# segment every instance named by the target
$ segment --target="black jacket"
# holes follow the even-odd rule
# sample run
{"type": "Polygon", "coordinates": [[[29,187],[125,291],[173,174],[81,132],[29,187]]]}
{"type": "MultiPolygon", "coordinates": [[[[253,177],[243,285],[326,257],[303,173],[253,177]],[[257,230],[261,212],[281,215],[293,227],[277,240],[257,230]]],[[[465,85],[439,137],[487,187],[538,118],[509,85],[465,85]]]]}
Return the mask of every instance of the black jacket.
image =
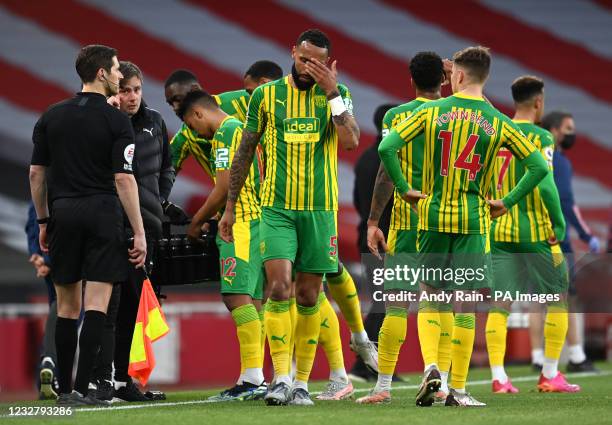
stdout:
{"type": "Polygon", "coordinates": [[[147,107],[143,99],[139,110],[131,118],[135,136],[135,145],[133,165],[134,175],[138,185],[139,199],[144,226],[147,238],[160,238],[162,233],[162,221],[163,217],[162,202],[168,199],[175,179],[175,172],[172,166],[171,155],[166,125],[160,113],[147,107]]]}
{"type": "MultiPolygon", "coordinates": [[[[377,150],[378,144],[374,143],[359,158],[355,167],[355,181],[353,197],[355,207],[360,217],[360,222],[358,226],[358,245],[361,253],[368,253],[367,242],[367,225],[373,193],[374,186],[380,163],[380,159],[377,150]]],[[[391,213],[393,202],[393,196],[382,213],[379,222],[379,226],[386,236],[388,233],[391,213]]]]}

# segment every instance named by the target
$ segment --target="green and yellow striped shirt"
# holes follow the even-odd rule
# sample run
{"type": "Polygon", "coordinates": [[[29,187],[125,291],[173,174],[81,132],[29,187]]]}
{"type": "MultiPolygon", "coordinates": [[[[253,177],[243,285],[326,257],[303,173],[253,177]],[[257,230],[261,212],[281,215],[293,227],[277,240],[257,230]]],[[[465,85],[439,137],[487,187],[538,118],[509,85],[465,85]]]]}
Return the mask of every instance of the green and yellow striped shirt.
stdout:
{"type": "MultiPolygon", "coordinates": [[[[250,131],[262,134],[266,164],[265,179],[262,186],[261,199],[263,207],[274,207],[293,210],[338,210],[337,157],[338,136],[331,118],[331,111],[325,94],[316,84],[308,90],[298,90],[290,85],[287,77],[257,87],[251,96],[245,128],[250,131]]],[[[352,113],[352,102],[350,93],[344,85],[339,84],[338,89],[350,113],[352,113]]]]}
{"type": "MultiPolygon", "coordinates": [[[[229,170],[235,154],[240,144],[243,130],[242,129],[243,123],[234,117],[228,116],[221,124],[219,128],[215,133],[212,140],[212,158],[215,170],[215,175],[217,171],[229,170]]],[[[256,148],[256,157],[251,167],[244,185],[240,192],[235,209],[236,222],[250,221],[260,218],[261,213],[259,195],[260,183],[263,164],[261,160],[261,147],[256,148]]]]}
{"type": "MultiPolygon", "coordinates": [[[[492,222],[491,235],[493,241],[502,242],[536,242],[546,240],[553,235],[552,224],[541,197],[539,188],[536,187],[533,191],[511,208],[508,213],[498,218],[492,222]]],[[[516,186],[525,172],[525,168],[513,158],[511,152],[506,149],[500,149],[496,158],[492,183],[492,198],[497,199],[502,199],[516,186]]],[[[553,135],[548,131],[528,121],[515,121],[515,123],[538,150],[542,153],[548,164],[550,172],[552,172],[552,159],[555,145],[553,135]]]]}
{"type": "MultiPolygon", "coordinates": [[[[170,142],[173,166],[177,172],[181,169],[183,163],[191,154],[208,176],[214,179],[214,168],[211,162],[211,142],[201,137],[194,131],[190,129],[187,125],[183,123],[180,129],[174,136],[170,142]]],[[[244,123],[246,116],[246,111],[249,99],[249,93],[243,90],[222,93],[214,96],[220,108],[229,115],[233,116],[244,123]]]]}
{"type": "MultiPolygon", "coordinates": [[[[422,181],[421,177],[422,167],[424,135],[419,135],[410,143],[405,145],[398,153],[399,158],[402,171],[409,185],[416,190],[422,190],[422,181]]],[[[401,197],[399,193],[395,189],[390,224],[390,228],[397,230],[408,230],[417,228],[418,220],[418,215],[401,197]]],[[[419,97],[411,101],[388,110],[383,119],[383,128],[382,133],[384,137],[401,122],[410,116],[413,110],[431,100],[419,97]]]]}
{"type": "Polygon", "coordinates": [[[424,135],[422,178],[422,193],[429,195],[418,203],[418,229],[449,233],[484,234],[490,232],[490,214],[486,199],[489,191],[498,152],[503,146],[519,159],[524,159],[537,149],[511,120],[483,99],[460,94],[456,94],[446,98],[425,103],[394,129],[404,141],[410,142],[420,135],[424,135]]]}

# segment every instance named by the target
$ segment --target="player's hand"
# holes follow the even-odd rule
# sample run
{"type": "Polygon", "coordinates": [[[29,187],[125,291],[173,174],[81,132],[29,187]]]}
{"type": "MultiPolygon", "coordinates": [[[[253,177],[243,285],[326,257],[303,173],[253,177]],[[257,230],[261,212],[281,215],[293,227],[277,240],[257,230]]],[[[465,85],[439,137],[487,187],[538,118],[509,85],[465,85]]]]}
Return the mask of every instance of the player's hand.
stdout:
{"type": "Polygon", "coordinates": [[[315,81],[324,92],[329,95],[337,91],[337,72],[336,67],[337,61],[335,60],[331,63],[331,67],[327,67],[326,65],[315,58],[311,58],[306,64],[306,71],[315,81]]]}
{"type": "Polygon", "coordinates": [[[404,193],[401,197],[403,200],[411,205],[415,205],[416,204],[422,199],[426,199],[428,195],[421,193],[422,192],[415,190],[411,189],[404,193]]]}
{"type": "Polygon", "coordinates": [[[37,269],[44,265],[44,258],[39,254],[32,254],[28,261],[33,264],[33,266],[37,269]]]}
{"type": "Polygon", "coordinates": [[[170,220],[171,224],[179,225],[183,225],[189,223],[190,219],[188,215],[184,211],[182,208],[168,201],[162,202],[162,208],[164,213],[170,220]]]}
{"type": "Polygon", "coordinates": [[[42,253],[47,254],[49,252],[47,240],[47,225],[45,224],[39,224],[39,245],[42,252],[42,253]]]}
{"type": "Polygon", "coordinates": [[[383,232],[379,227],[372,225],[368,225],[367,232],[367,245],[370,252],[376,256],[380,260],[382,260],[381,256],[379,252],[379,245],[386,253],[388,249],[383,232]]]}
{"type": "Polygon", "coordinates": [[[120,103],[119,99],[117,95],[115,95],[107,98],[107,103],[113,107],[119,109],[120,107],[120,103]]]}
{"type": "Polygon", "coordinates": [[[37,277],[42,278],[43,278],[49,275],[50,271],[50,267],[45,264],[42,265],[42,266],[37,269],[37,277]]]}
{"type": "Polygon", "coordinates": [[[450,84],[452,71],[453,61],[449,59],[443,59],[443,71],[445,76],[445,80],[443,81],[442,85],[445,85],[450,84]]]}
{"type": "MultiPolygon", "coordinates": [[[[208,233],[210,230],[210,224],[207,220],[201,227],[201,232],[204,233],[208,233]]],[[[217,219],[218,221],[218,218],[217,219]]]]}
{"type": "Polygon", "coordinates": [[[201,227],[197,225],[198,224],[192,221],[189,226],[186,233],[189,240],[193,243],[202,243],[201,236],[201,231],[202,233],[201,227]]]}
{"type": "Polygon", "coordinates": [[[588,242],[589,250],[590,253],[599,253],[600,251],[601,245],[599,240],[596,236],[592,236],[588,242]]]}
{"type": "Polygon", "coordinates": [[[492,219],[499,217],[507,213],[507,209],[504,204],[502,199],[498,199],[494,200],[487,200],[488,205],[489,203],[490,210],[490,214],[492,219]]]}
{"type": "Polygon", "coordinates": [[[235,215],[233,212],[233,208],[226,208],[226,209],[221,219],[218,224],[221,237],[224,241],[229,243],[234,242],[233,233],[233,226],[235,222],[235,215]]]}
{"type": "Polygon", "coordinates": [[[131,263],[135,265],[135,268],[140,268],[144,267],[146,256],[147,249],[145,235],[143,234],[137,234],[139,235],[134,235],[133,248],[129,249],[128,252],[130,257],[129,260],[131,263]]]}

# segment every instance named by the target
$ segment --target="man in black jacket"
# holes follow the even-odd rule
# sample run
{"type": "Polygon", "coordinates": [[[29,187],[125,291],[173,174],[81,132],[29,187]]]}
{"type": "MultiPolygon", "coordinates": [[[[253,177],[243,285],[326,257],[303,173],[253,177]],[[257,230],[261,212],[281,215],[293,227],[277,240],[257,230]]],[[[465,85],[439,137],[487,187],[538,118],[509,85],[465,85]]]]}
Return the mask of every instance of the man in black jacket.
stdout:
{"type": "MultiPolygon", "coordinates": [[[[379,144],[382,139],[382,123],[385,113],[396,105],[390,104],[382,104],[376,110],[373,118],[377,131],[377,137],[374,143],[364,151],[357,161],[355,168],[355,180],[353,196],[354,205],[360,217],[360,222],[358,226],[358,244],[360,253],[370,253],[367,244],[367,225],[376,177],[380,161],[377,150],[379,144]]],[[[384,319],[384,303],[373,303],[364,321],[365,330],[372,341],[378,341],[378,332],[384,319]]],[[[369,370],[359,357],[351,369],[349,377],[354,381],[376,381],[376,375],[369,370]]],[[[391,200],[381,216],[380,227],[386,236],[388,232],[392,205],[391,200]]],[[[372,282],[371,271],[368,267],[367,272],[367,282],[372,282]]]]}
{"type": "MultiPolygon", "coordinates": [[[[133,163],[133,168],[138,188],[140,207],[150,254],[146,259],[149,264],[155,253],[155,241],[161,238],[163,217],[166,213],[172,222],[177,224],[187,222],[187,217],[181,209],[168,201],[175,178],[175,172],[172,165],[168,134],[165,123],[160,113],[148,107],[142,99],[142,88],[143,78],[140,70],[134,63],[122,61],[119,68],[123,75],[116,98],[108,100],[130,117],[135,136],[135,149],[133,163]]],[[[134,326],[137,313],[144,274],[139,271],[130,274],[126,283],[115,285],[109,307],[108,321],[104,333],[102,346],[93,376],[98,398],[109,400],[114,397],[126,401],[148,401],[134,384],[128,374],[129,356],[134,326]],[[112,370],[113,359],[115,370],[113,387],[112,370]]]]}

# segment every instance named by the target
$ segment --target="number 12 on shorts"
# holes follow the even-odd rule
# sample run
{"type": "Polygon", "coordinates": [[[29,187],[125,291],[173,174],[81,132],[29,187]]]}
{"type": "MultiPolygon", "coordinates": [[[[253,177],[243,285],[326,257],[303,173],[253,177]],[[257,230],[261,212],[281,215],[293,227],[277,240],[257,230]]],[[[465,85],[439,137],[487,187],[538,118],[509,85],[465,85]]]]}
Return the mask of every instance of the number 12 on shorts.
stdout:
{"type": "Polygon", "coordinates": [[[235,257],[229,257],[225,258],[221,258],[220,260],[221,270],[222,277],[226,277],[231,278],[236,276],[235,269],[236,265],[236,261],[235,257]]]}

